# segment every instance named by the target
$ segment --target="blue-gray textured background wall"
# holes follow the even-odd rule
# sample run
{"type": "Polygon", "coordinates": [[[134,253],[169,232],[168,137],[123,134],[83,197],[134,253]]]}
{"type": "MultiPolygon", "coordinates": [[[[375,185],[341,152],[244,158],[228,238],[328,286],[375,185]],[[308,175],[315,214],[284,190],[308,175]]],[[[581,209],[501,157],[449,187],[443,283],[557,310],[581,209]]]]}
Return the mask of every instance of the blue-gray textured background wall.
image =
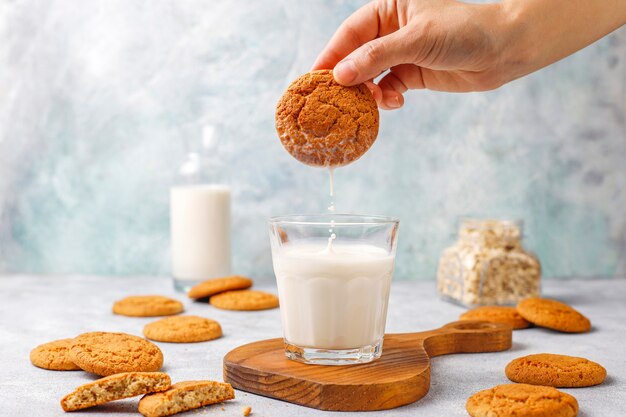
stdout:
{"type": "MultiPolygon", "coordinates": [[[[168,273],[168,192],[190,141],[198,140],[202,125],[215,124],[225,145],[223,150],[234,185],[234,260],[236,271],[261,278],[272,277],[265,220],[270,216],[295,212],[321,212],[327,207],[328,173],[299,164],[282,149],[274,130],[274,106],[291,79],[306,71],[340,22],[360,5],[362,1],[134,0],[5,0],[0,2],[0,272],[141,274],[168,273]]],[[[380,135],[374,147],[360,161],[335,173],[338,210],[393,215],[402,219],[396,277],[407,279],[433,279],[439,252],[452,241],[458,216],[475,215],[524,218],[526,225],[526,244],[540,256],[547,277],[600,276],[626,274],[626,31],[625,27],[601,41],[553,66],[490,93],[454,94],[420,91],[409,93],[403,110],[382,113],[380,135]]]]}

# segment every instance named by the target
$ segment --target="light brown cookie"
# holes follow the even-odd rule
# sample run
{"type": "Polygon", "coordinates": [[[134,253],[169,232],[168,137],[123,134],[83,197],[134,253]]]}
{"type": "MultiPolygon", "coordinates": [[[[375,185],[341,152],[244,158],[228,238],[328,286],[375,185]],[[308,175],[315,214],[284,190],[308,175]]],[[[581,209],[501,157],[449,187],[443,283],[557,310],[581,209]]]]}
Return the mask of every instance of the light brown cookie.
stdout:
{"type": "Polygon", "coordinates": [[[494,323],[502,323],[511,325],[513,329],[523,329],[529,327],[530,323],[519,315],[517,311],[514,307],[502,306],[482,306],[467,311],[460,315],[460,320],[482,320],[494,323]]]}
{"type": "Polygon", "coordinates": [[[123,372],[149,372],[158,371],[163,365],[163,356],[161,350],[153,343],[145,339],[125,333],[91,332],[82,334],[74,339],[70,348],[70,357],[73,362],[84,370],[98,375],[105,376],[123,372]]]}
{"type": "Polygon", "coordinates": [[[517,310],[522,317],[535,325],[563,332],[574,333],[586,332],[590,330],[591,324],[589,320],[575,309],[566,304],[554,300],[538,298],[529,298],[521,301],[517,306],[517,310]]]}
{"type": "Polygon", "coordinates": [[[138,317],[166,316],[181,313],[184,309],[183,304],[176,300],[168,297],[156,295],[145,295],[141,296],[130,296],[115,302],[112,309],[113,313],[126,316],[138,317]]]}
{"type": "Polygon", "coordinates": [[[471,417],[575,417],[578,412],[578,404],[575,398],[552,387],[548,387],[524,384],[505,384],[475,393],[467,400],[466,408],[471,417]]]}
{"type": "Polygon", "coordinates": [[[191,315],[186,316],[179,316],[164,318],[148,324],[144,327],[143,334],[149,339],[162,342],[185,343],[206,341],[218,338],[222,336],[222,330],[220,324],[213,320],[207,318],[191,315]]]}
{"type": "Polygon", "coordinates": [[[245,311],[269,309],[278,307],[279,303],[278,297],[272,294],[260,291],[250,290],[241,290],[237,291],[230,291],[218,294],[210,298],[210,304],[218,308],[228,310],[243,310],[245,311]]]}
{"type": "Polygon", "coordinates": [[[70,358],[69,351],[73,339],[61,339],[36,346],[30,353],[30,360],[32,364],[43,369],[54,370],[81,370],[70,358]]]}
{"type": "Polygon", "coordinates": [[[286,150],[296,159],[308,165],[333,167],[346,165],[360,158],[372,145],[376,139],[379,127],[379,115],[376,101],[365,84],[348,87],[336,83],[331,70],[318,70],[303,75],[291,83],[277,105],[276,114],[276,128],[281,141],[286,150]]]}
{"type": "Polygon", "coordinates": [[[159,372],[127,372],[112,375],[87,383],[78,387],[72,392],[66,395],[61,401],[61,405],[64,411],[72,411],[91,407],[112,401],[125,398],[157,392],[164,391],[170,388],[171,382],[170,378],[167,374],[159,372]]]}
{"type": "Polygon", "coordinates": [[[169,390],[160,393],[150,394],[143,397],[139,403],[139,412],[147,417],[156,417],[167,416],[236,398],[231,384],[212,381],[186,381],[174,384],[169,390]]]}
{"type": "Polygon", "coordinates": [[[575,387],[586,387],[600,384],[606,379],[606,369],[599,364],[583,358],[563,355],[543,353],[530,355],[515,359],[509,363],[505,369],[506,376],[513,382],[547,386],[568,388],[575,387]]]}
{"type": "Polygon", "coordinates": [[[253,283],[251,279],[241,276],[236,275],[227,277],[210,279],[197,284],[188,291],[188,296],[194,299],[205,298],[226,291],[244,289],[251,287],[253,283]]]}

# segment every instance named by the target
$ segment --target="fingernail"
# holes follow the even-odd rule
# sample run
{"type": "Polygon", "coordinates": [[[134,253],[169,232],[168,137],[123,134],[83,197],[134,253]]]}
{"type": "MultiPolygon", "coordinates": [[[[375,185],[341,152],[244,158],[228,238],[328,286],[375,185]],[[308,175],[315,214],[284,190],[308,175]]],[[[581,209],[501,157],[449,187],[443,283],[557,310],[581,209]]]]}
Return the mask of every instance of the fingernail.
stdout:
{"type": "Polygon", "coordinates": [[[394,95],[395,96],[393,96],[386,100],[386,103],[389,107],[394,108],[398,108],[402,106],[402,104],[400,101],[399,97],[394,95]]]}
{"type": "Polygon", "coordinates": [[[351,58],[338,63],[335,67],[333,71],[333,75],[337,82],[344,84],[348,84],[352,82],[358,77],[358,73],[351,58]]]}

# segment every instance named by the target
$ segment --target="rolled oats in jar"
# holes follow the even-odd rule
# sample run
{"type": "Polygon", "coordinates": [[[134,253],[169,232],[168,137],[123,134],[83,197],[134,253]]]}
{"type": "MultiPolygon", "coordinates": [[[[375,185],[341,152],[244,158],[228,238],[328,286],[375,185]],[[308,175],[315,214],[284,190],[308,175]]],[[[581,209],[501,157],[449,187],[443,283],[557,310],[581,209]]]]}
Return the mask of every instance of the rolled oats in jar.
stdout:
{"type": "Polygon", "coordinates": [[[464,219],[461,224],[457,242],[445,250],[440,258],[437,275],[437,285],[440,296],[444,299],[470,307],[484,305],[513,305],[522,299],[540,295],[541,268],[538,259],[522,247],[522,221],[479,219],[464,219]]]}

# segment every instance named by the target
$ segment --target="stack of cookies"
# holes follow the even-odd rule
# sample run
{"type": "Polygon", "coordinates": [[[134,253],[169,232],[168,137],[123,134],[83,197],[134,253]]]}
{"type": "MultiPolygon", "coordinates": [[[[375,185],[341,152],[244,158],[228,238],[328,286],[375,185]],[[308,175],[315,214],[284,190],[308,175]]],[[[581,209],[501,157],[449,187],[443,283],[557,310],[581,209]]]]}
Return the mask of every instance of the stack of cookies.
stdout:
{"type": "Polygon", "coordinates": [[[195,300],[204,299],[208,298],[211,305],[220,309],[246,311],[261,310],[275,308],[279,305],[278,297],[269,293],[248,289],[254,284],[251,279],[241,276],[231,276],[229,277],[217,278],[204,281],[191,288],[188,292],[188,296],[195,300]]]}
{"type": "Polygon", "coordinates": [[[566,333],[579,333],[591,331],[591,324],[589,319],[567,304],[544,298],[535,297],[521,300],[516,307],[500,306],[482,306],[467,311],[460,316],[460,320],[482,320],[490,322],[509,324],[515,330],[527,328],[532,325],[566,333]]]}
{"type": "Polygon", "coordinates": [[[581,333],[590,331],[591,327],[590,320],[572,307],[566,304],[553,300],[535,297],[523,300],[518,304],[516,308],[520,315],[530,322],[537,326],[567,333],[581,333]]]}
{"type": "MultiPolygon", "coordinates": [[[[515,359],[506,366],[505,375],[515,383],[501,385],[481,391],[471,396],[467,401],[466,408],[469,414],[474,417],[525,416],[553,416],[572,417],[578,414],[578,403],[574,397],[555,388],[587,387],[600,384],[606,379],[606,369],[599,364],[584,358],[548,353],[539,353],[515,359]]],[[[532,325],[566,333],[577,333],[586,332],[591,329],[591,323],[586,317],[569,305],[553,300],[535,297],[523,300],[516,307],[494,306],[479,307],[461,314],[460,320],[482,320],[492,322],[509,324],[514,330],[528,328],[532,325]]]]}
{"type": "Polygon", "coordinates": [[[44,369],[53,370],[83,370],[101,376],[107,376],[124,372],[156,372],[163,366],[163,355],[159,347],[147,340],[136,336],[124,333],[98,332],[88,332],[71,339],[63,339],[50,342],[38,346],[31,351],[30,356],[31,361],[34,365],[44,369]]]}

